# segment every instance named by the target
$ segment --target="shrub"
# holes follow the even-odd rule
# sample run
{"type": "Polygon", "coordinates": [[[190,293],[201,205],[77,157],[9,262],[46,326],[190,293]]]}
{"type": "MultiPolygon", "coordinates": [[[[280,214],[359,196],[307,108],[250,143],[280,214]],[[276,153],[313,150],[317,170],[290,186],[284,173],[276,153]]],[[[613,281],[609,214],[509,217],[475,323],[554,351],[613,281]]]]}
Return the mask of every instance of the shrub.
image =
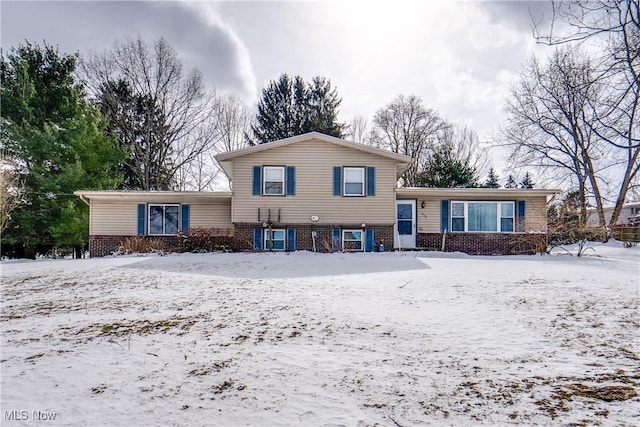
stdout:
{"type": "Polygon", "coordinates": [[[231,251],[236,249],[236,239],[235,241],[233,230],[225,228],[206,228],[196,227],[188,230],[187,233],[179,232],[177,238],[179,247],[182,251],[189,252],[231,251]]]}
{"type": "Polygon", "coordinates": [[[132,236],[123,241],[118,248],[118,253],[123,254],[158,252],[167,252],[168,250],[166,243],[162,238],[150,238],[143,236],[132,236]]]}

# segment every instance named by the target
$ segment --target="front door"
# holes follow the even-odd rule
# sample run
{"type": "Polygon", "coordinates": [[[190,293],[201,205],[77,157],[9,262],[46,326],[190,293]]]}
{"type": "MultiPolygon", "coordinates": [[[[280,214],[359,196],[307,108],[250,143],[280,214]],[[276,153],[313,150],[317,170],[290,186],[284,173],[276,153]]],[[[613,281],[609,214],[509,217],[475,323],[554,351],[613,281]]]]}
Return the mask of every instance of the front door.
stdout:
{"type": "Polygon", "coordinates": [[[396,200],[396,216],[395,239],[395,248],[416,248],[416,200],[396,200]]]}

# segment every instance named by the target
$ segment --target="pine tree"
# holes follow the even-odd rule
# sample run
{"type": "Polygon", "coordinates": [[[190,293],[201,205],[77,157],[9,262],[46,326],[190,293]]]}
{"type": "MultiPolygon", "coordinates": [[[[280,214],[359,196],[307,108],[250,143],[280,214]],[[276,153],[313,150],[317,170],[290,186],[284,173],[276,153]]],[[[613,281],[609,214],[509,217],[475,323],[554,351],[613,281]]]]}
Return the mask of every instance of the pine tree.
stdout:
{"type": "Polygon", "coordinates": [[[530,175],[528,171],[527,170],[524,177],[520,183],[520,188],[525,189],[533,189],[535,184],[534,184],[530,175]]]}
{"type": "Polygon", "coordinates": [[[252,143],[257,144],[265,143],[309,132],[314,131],[341,138],[345,125],[337,121],[338,108],[341,102],[336,89],[331,87],[330,81],[323,77],[315,77],[309,85],[299,75],[292,78],[287,74],[282,74],[278,80],[270,82],[262,91],[262,97],[258,104],[258,111],[256,117],[256,125],[252,126],[252,143]]]}
{"type": "Polygon", "coordinates": [[[505,182],[504,188],[510,189],[517,188],[517,184],[515,179],[513,175],[511,174],[510,174],[507,179],[506,184],[505,182]]]}
{"type": "Polygon", "coordinates": [[[499,181],[499,177],[495,172],[493,168],[494,167],[491,167],[487,176],[487,180],[485,182],[483,186],[486,188],[499,188],[500,186],[499,181]]]}
{"type": "Polygon", "coordinates": [[[82,89],[73,77],[76,64],[76,55],[65,55],[48,45],[42,46],[28,44],[11,49],[6,59],[2,56],[0,64],[1,80],[0,93],[3,103],[2,120],[0,124],[2,137],[1,146],[6,153],[20,162],[22,178],[25,186],[24,202],[16,207],[3,237],[3,242],[23,245],[30,256],[35,256],[35,245],[71,245],[80,246],[86,243],[88,232],[88,207],[74,195],[73,191],[81,189],[113,189],[120,181],[117,166],[122,156],[114,140],[105,135],[105,123],[99,111],[88,102],[82,89]]]}
{"type": "Polygon", "coordinates": [[[435,151],[429,158],[423,171],[418,174],[417,179],[417,186],[423,187],[446,188],[472,188],[478,186],[478,181],[475,169],[458,159],[452,151],[450,146],[445,144],[439,147],[435,151]]]}

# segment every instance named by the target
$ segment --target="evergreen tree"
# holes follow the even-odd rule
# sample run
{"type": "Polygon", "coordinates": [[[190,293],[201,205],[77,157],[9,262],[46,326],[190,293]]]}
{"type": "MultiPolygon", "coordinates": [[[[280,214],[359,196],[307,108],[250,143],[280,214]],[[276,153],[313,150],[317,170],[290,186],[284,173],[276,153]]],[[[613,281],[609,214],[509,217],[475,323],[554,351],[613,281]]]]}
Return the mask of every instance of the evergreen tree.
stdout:
{"type": "Polygon", "coordinates": [[[499,182],[499,178],[492,167],[491,167],[488,174],[487,179],[485,182],[483,186],[486,188],[499,188],[500,186],[499,182]]]}
{"type": "Polygon", "coordinates": [[[62,54],[47,44],[42,47],[28,43],[10,50],[7,56],[0,59],[1,86],[0,93],[3,103],[1,127],[1,148],[19,163],[25,190],[22,203],[16,207],[3,237],[3,242],[24,245],[26,253],[33,257],[35,245],[85,245],[88,233],[88,207],[74,195],[73,191],[81,189],[113,189],[120,181],[117,166],[122,156],[113,138],[105,136],[105,123],[99,111],[87,102],[83,90],[73,77],[77,55],[62,54]]]}
{"type": "Polygon", "coordinates": [[[507,179],[506,184],[505,182],[504,188],[510,189],[517,188],[517,184],[515,179],[513,175],[511,174],[510,174],[507,179]]]}
{"type": "Polygon", "coordinates": [[[127,80],[121,79],[115,82],[109,80],[101,88],[98,98],[98,103],[102,112],[107,120],[109,132],[115,136],[121,148],[128,157],[119,165],[124,177],[121,187],[125,189],[148,189],[161,190],[171,188],[173,177],[170,159],[173,152],[171,145],[163,146],[161,134],[166,132],[166,127],[159,109],[149,95],[135,94],[127,80]]]}
{"type": "Polygon", "coordinates": [[[292,78],[287,74],[282,74],[278,80],[270,82],[262,91],[262,97],[258,104],[258,111],[256,117],[256,125],[252,126],[253,143],[261,144],[313,131],[320,132],[332,136],[341,137],[345,125],[337,122],[338,108],[341,102],[336,89],[331,87],[330,81],[323,77],[315,77],[309,85],[299,75],[292,78]]]}
{"type": "Polygon", "coordinates": [[[530,175],[528,171],[525,174],[524,178],[522,180],[519,185],[521,189],[533,189],[535,184],[534,184],[530,175]]]}
{"type": "Polygon", "coordinates": [[[448,188],[472,188],[478,186],[478,180],[475,169],[468,164],[456,158],[450,146],[445,144],[440,146],[436,150],[429,158],[424,169],[417,175],[417,185],[421,187],[448,188]]]}

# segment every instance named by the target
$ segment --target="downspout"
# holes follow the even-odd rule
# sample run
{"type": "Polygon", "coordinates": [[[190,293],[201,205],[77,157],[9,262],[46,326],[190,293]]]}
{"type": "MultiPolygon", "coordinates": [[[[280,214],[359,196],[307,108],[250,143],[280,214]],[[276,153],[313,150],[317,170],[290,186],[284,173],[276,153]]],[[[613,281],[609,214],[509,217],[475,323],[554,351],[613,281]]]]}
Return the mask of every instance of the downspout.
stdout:
{"type": "Polygon", "coordinates": [[[89,200],[88,202],[83,195],[79,193],[76,195],[88,206],[90,206],[89,200]]]}

